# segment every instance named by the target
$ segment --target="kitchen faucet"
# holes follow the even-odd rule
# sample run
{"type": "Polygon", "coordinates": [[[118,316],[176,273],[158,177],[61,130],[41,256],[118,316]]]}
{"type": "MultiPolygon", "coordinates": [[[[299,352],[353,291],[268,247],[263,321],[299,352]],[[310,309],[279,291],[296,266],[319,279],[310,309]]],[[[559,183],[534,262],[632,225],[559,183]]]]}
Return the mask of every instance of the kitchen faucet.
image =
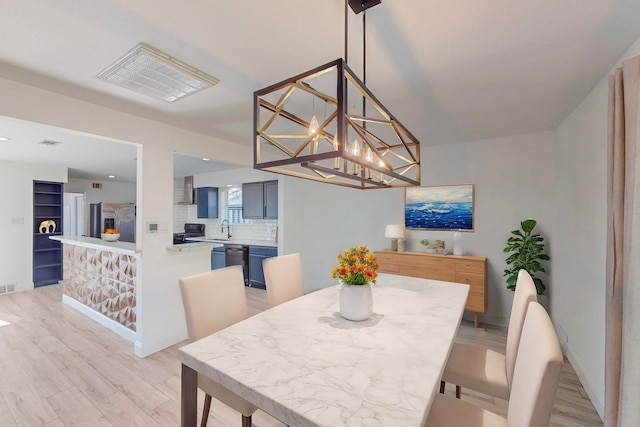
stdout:
{"type": "Polygon", "coordinates": [[[227,238],[229,239],[231,238],[230,229],[230,225],[228,220],[226,219],[224,219],[221,223],[221,232],[224,232],[224,224],[226,221],[227,225],[227,238]]]}

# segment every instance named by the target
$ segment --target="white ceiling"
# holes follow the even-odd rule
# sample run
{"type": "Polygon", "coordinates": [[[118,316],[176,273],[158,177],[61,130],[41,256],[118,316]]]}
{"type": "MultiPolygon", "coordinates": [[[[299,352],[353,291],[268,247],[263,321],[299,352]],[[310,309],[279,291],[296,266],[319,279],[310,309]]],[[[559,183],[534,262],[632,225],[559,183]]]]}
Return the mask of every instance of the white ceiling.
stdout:
{"type": "MultiPolygon", "coordinates": [[[[252,93],[256,90],[344,55],[343,0],[192,0],[188,2],[147,0],[58,0],[2,1],[0,22],[0,76],[51,90],[246,145],[252,140],[252,93]],[[96,79],[95,75],[141,41],[147,43],[222,80],[218,85],[171,104],[152,99],[96,79]]],[[[640,0],[489,0],[470,2],[423,0],[383,0],[382,4],[369,10],[367,17],[367,87],[426,146],[555,129],[640,34],[640,0]]],[[[349,64],[356,72],[361,73],[361,19],[349,12],[350,38],[349,64]]],[[[37,138],[56,139],[52,136],[37,134],[37,138]]],[[[0,127],[0,136],[10,131],[0,127]]]]}

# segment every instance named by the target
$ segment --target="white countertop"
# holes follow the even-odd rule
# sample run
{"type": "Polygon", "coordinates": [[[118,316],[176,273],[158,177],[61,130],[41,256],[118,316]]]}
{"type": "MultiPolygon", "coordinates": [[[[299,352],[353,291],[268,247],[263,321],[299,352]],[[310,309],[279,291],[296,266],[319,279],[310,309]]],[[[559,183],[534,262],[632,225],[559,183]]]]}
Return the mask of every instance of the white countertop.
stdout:
{"type": "Polygon", "coordinates": [[[241,245],[256,246],[277,247],[277,242],[270,240],[240,239],[236,239],[232,237],[231,239],[227,240],[214,237],[209,237],[205,236],[201,237],[186,238],[185,240],[196,242],[204,242],[226,244],[234,244],[241,245]]]}
{"type": "Polygon", "coordinates": [[[61,236],[50,236],[49,239],[60,241],[65,244],[70,244],[78,246],[102,250],[129,255],[139,255],[139,252],[136,252],[136,247],[135,243],[115,241],[117,242],[108,242],[98,238],[82,236],[70,236],[65,235],[61,236]]]}
{"type": "Polygon", "coordinates": [[[216,247],[222,247],[223,245],[219,243],[212,241],[196,241],[193,243],[178,244],[169,246],[165,249],[169,252],[179,252],[177,253],[186,252],[191,252],[203,250],[210,250],[216,247]]]}
{"type": "Polygon", "coordinates": [[[417,427],[423,425],[433,400],[439,389],[441,376],[460,322],[469,289],[468,285],[385,274],[379,274],[378,283],[373,286],[373,315],[367,320],[360,322],[347,321],[339,315],[340,286],[331,286],[280,305],[179,349],[178,357],[183,364],[213,379],[288,425],[300,427],[371,427],[390,426],[417,427]]]}

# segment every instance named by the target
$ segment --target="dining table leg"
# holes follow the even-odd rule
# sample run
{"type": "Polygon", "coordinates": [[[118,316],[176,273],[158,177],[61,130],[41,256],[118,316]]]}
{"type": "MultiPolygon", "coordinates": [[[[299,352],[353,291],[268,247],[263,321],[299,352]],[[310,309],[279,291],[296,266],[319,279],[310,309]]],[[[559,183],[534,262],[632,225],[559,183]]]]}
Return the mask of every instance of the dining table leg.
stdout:
{"type": "Polygon", "coordinates": [[[198,375],[196,371],[182,363],[181,384],[181,427],[195,427],[197,424],[197,387],[198,375]]]}

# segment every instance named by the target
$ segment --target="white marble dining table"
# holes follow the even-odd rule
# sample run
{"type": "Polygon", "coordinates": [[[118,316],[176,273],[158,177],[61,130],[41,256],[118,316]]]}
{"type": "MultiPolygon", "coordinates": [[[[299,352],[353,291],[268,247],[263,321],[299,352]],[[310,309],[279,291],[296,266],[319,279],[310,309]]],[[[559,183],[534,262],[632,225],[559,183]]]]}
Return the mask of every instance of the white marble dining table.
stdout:
{"type": "Polygon", "coordinates": [[[197,372],[202,373],[241,396],[278,420],[295,427],[386,426],[418,427],[423,425],[439,386],[442,373],[459,326],[469,289],[468,285],[394,275],[380,274],[373,288],[374,312],[368,320],[357,322],[345,320],[339,313],[339,285],[328,287],[272,308],[200,340],[179,349],[179,359],[182,363],[182,427],[195,426],[197,421],[197,372]]]}

